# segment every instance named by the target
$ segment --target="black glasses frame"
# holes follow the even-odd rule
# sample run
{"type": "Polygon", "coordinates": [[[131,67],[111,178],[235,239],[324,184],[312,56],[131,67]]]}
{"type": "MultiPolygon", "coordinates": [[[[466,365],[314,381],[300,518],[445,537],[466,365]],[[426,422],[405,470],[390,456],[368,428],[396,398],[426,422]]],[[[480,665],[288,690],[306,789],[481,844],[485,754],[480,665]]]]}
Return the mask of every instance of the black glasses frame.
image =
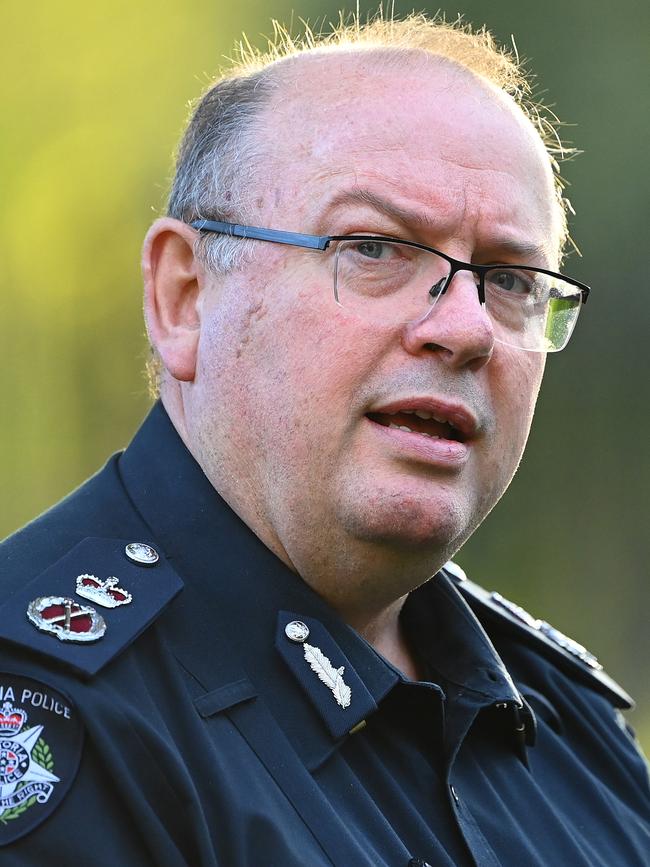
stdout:
{"type": "Polygon", "coordinates": [[[426,245],[390,236],[364,235],[331,235],[321,236],[242,225],[225,222],[202,219],[190,222],[190,226],[199,231],[209,232],[239,238],[265,241],[321,251],[325,251],[334,241],[364,241],[393,242],[435,254],[448,262],[451,269],[443,287],[435,286],[436,294],[445,294],[456,273],[463,271],[469,271],[478,276],[477,290],[480,304],[485,304],[485,274],[496,269],[517,271],[524,269],[560,279],[580,289],[582,305],[586,303],[590,292],[590,287],[583,283],[560,273],[533,266],[505,264],[482,265],[464,262],[426,245]]]}

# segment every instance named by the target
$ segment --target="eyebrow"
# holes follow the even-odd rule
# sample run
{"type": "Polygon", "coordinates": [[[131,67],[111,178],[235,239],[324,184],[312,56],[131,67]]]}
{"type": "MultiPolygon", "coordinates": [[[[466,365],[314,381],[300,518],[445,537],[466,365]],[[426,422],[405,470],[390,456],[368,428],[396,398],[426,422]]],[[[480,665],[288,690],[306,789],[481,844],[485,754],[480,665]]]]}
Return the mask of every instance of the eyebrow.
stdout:
{"type": "MultiPolygon", "coordinates": [[[[405,208],[385,197],[370,190],[359,187],[355,187],[336,196],[328,204],[328,211],[345,204],[365,204],[390,217],[405,226],[414,226],[429,230],[441,228],[439,222],[426,212],[405,208]]],[[[544,247],[507,238],[497,237],[488,240],[483,246],[489,249],[503,251],[508,255],[523,261],[528,259],[533,261],[546,257],[547,251],[544,247]]]]}

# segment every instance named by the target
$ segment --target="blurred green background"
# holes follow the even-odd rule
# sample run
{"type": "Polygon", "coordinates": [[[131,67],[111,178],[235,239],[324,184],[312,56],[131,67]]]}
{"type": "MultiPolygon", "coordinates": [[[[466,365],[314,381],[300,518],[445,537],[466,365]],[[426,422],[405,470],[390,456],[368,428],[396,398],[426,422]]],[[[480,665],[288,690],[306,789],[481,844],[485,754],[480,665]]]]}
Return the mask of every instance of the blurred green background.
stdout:
{"type": "MultiPolygon", "coordinates": [[[[11,3],[2,2],[3,42],[0,229],[0,481],[0,537],[12,531],[89,475],[111,452],[126,444],[149,405],[143,371],[146,350],[140,300],[139,249],[144,232],[164,201],[173,151],[191,99],[199,93],[243,29],[260,45],[273,17],[289,22],[291,2],[167,2],[163,0],[11,3]]],[[[650,745],[649,617],[648,446],[648,192],[650,4],[645,0],[547,0],[543,3],[466,0],[463,5],[428,6],[491,28],[502,42],[514,33],[520,54],[528,58],[558,116],[569,123],[563,134],[585,153],[563,167],[574,209],[573,234],[584,257],[571,256],[565,269],[594,287],[572,346],[551,358],[528,452],[510,492],[457,558],[475,580],[500,591],[590,647],[639,702],[631,719],[645,745],[650,745]]],[[[302,0],[293,17],[336,18],[337,3],[302,0]]]]}

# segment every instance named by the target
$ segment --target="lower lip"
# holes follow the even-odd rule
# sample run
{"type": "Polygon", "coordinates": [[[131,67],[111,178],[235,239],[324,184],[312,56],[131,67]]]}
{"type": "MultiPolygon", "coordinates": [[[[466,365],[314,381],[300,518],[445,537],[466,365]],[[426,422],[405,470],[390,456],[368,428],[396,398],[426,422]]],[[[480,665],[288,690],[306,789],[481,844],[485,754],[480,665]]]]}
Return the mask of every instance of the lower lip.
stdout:
{"type": "Polygon", "coordinates": [[[467,462],[470,451],[469,445],[458,441],[439,438],[435,439],[416,432],[409,432],[396,428],[385,426],[366,418],[367,422],[371,425],[377,435],[383,438],[384,442],[399,451],[401,457],[417,460],[428,464],[451,469],[459,469],[467,462]]]}

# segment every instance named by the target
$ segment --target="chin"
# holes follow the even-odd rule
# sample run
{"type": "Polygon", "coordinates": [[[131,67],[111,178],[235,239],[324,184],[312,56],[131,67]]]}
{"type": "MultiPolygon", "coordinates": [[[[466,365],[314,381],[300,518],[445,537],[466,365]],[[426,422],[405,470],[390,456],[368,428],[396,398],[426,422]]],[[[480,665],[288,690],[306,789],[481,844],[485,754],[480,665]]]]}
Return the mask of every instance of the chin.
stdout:
{"type": "Polygon", "coordinates": [[[339,512],[347,532],[359,540],[408,548],[430,549],[438,552],[442,549],[456,550],[479,522],[470,518],[467,510],[457,497],[417,497],[412,494],[383,492],[356,502],[347,502],[339,512]]]}

